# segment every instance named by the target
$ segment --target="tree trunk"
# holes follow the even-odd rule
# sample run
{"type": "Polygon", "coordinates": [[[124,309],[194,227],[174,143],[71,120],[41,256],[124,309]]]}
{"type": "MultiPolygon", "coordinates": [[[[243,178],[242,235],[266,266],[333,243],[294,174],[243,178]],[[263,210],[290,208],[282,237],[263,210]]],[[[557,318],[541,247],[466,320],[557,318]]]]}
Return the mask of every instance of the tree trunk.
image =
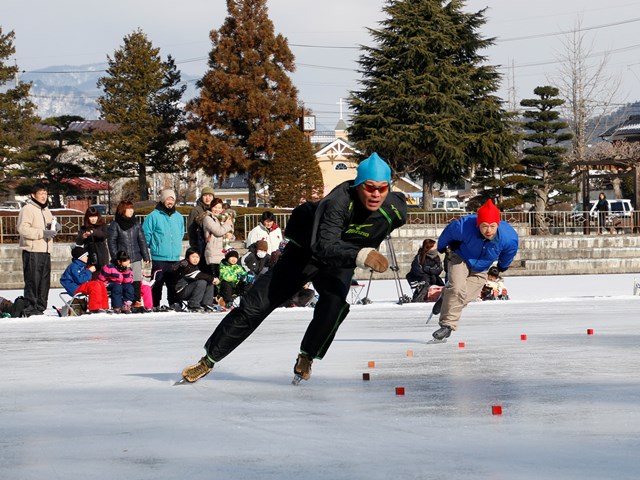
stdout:
{"type": "Polygon", "coordinates": [[[139,191],[139,196],[141,201],[145,201],[149,199],[147,185],[147,180],[146,165],[143,161],[138,164],[139,191]]]}
{"type": "Polygon", "coordinates": [[[429,176],[423,177],[422,194],[423,192],[422,199],[422,207],[425,211],[431,209],[433,200],[433,183],[434,185],[433,179],[429,176]]]}
{"type": "Polygon", "coordinates": [[[253,174],[249,172],[247,176],[248,192],[248,207],[253,207],[257,206],[256,184],[253,174]]]}

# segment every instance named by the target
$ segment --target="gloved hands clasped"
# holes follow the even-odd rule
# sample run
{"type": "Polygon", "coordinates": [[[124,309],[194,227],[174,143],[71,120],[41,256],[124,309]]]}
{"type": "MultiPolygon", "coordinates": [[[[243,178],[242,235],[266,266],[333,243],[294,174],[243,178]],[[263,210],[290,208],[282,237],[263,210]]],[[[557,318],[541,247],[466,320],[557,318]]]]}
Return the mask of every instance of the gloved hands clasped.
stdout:
{"type": "Polygon", "coordinates": [[[55,230],[44,229],[43,232],[43,237],[46,241],[55,237],[57,233],[55,230]]]}
{"type": "Polygon", "coordinates": [[[369,268],[379,273],[385,272],[389,268],[389,263],[386,257],[373,248],[364,248],[359,251],[356,260],[356,266],[363,268],[369,268]]]}

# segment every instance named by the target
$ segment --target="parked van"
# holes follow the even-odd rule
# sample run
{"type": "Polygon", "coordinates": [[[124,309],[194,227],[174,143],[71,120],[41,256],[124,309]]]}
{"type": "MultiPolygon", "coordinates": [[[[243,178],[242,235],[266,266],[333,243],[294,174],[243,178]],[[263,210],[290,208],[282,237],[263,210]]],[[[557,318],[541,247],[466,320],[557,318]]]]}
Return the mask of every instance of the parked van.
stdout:
{"type": "Polygon", "coordinates": [[[456,198],[434,198],[432,204],[433,210],[441,210],[449,212],[462,212],[465,210],[461,206],[459,202],[456,198]]]}
{"type": "MultiPolygon", "coordinates": [[[[631,200],[625,199],[607,199],[609,206],[609,217],[631,217],[633,210],[631,200]]],[[[591,200],[589,207],[590,216],[594,218],[598,216],[598,213],[595,208],[598,200],[591,200]]],[[[580,202],[576,204],[573,210],[575,212],[580,212],[584,211],[583,204],[580,202]]]]}

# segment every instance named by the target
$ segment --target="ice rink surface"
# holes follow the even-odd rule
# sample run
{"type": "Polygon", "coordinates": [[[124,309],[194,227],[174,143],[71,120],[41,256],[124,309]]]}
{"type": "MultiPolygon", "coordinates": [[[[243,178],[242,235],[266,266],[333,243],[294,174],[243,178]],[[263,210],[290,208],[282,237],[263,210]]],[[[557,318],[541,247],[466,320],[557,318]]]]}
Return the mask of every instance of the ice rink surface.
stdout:
{"type": "MultiPolygon", "coordinates": [[[[313,312],[312,308],[277,309],[245,343],[215,367],[211,374],[194,385],[172,386],[182,368],[203,355],[202,345],[224,314],[166,313],[59,318],[52,315],[19,319],[0,319],[0,480],[218,479],[319,479],[503,479],[640,479],[640,296],[632,296],[634,279],[637,275],[505,277],[511,301],[475,302],[465,309],[459,329],[445,344],[426,345],[438,321],[424,325],[432,304],[396,304],[398,296],[394,281],[373,281],[369,294],[371,305],[354,305],[324,360],[314,362],[312,379],[296,387],[289,384],[300,340],[313,312]],[[492,415],[492,406],[502,406],[502,415],[492,415]],[[404,387],[404,395],[396,395],[396,387],[404,387]]],[[[57,291],[52,291],[50,304],[60,305],[57,291]]],[[[20,292],[0,292],[11,299],[20,292]]]]}

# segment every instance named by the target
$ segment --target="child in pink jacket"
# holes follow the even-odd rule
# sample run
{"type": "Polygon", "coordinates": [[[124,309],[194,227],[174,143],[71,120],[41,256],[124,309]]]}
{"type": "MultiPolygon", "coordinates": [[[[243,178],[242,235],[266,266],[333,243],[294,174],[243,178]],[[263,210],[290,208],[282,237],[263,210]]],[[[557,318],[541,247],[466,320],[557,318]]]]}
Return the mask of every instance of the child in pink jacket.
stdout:
{"type": "Polygon", "coordinates": [[[111,296],[111,302],[113,310],[117,313],[130,313],[131,307],[134,297],[133,276],[133,272],[130,267],[130,256],[124,251],[118,251],[113,262],[103,266],[98,279],[106,284],[111,296]]]}

